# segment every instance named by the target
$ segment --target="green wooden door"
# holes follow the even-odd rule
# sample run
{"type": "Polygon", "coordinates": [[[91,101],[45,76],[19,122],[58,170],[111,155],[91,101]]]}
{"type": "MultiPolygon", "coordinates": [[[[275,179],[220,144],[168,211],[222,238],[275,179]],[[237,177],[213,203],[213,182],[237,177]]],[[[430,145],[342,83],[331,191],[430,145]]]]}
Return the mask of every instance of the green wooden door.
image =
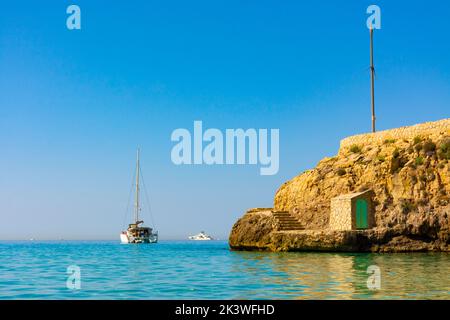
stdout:
{"type": "Polygon", "coordinates": [[[356,204],[356,228],[359,229],[367,229],[368,227],[368,205],[366,200],[364,199],[357,199],[356,204]]]}

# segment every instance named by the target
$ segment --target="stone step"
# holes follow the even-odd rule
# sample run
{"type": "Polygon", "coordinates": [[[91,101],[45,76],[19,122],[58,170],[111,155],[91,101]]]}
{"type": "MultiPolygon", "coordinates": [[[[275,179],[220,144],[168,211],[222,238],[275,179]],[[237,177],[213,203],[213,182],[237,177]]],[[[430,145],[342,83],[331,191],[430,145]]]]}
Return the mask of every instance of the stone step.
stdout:
{"type": "Polygon", "coordinates": [[[289,214],[290,215],[274,215],[275,217],[280,218],[296,218],[294,217],[293,216],[289,214]]]}
{"type": "Polygon", "coordinates": [[[284,222],[278,221],[279,224],[284,225],[301,225],[298,221],[294,221],[284,222]]]}
{"type": "Polygon", "coordinates": [[[296,225],[292,226],[279,226],[279,228],[290,229],[299,228],[303,229],[304,227],[300,225],[296,225]]]}
{"type": "Polygon", "coordinates": [[[285,223],[281,222],[278,224],[286,226],[296,225],[301,225],[299,226],[303,225],[298,222],[289,222],[285,223]]]}
{"type": "Polygon", "coordinates": [[[281,226],[278,228],[283,229],[292,229],[290,228],[295,229],[305,229],[301,226],[281,226]]]}
{"type": "Polygon", "coordinates": [[[277,217],[276,216],[277,220],[282,221],[298,221],[298,219],[291,217],[283,217],[281,218],[277,217]]]}

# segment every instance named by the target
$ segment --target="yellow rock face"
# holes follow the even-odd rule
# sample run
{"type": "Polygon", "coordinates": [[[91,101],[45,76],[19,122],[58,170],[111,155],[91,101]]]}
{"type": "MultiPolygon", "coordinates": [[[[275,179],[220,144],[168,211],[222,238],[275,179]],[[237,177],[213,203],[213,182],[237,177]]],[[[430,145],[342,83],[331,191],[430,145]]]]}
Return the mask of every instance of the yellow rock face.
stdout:
{"type": "MultiPolygon", "coordinates": [[[[409,236],[437,239],[446,246],[449,237],[450,219],[450,118],[444,120],[369,134],[350,137],[343,140],[337,156],[321,160],[314,169],[306,171],[283,184],[275,194],[274,203],[274,211],[288,211],[299,220],[306,230],[327,230],[329,218],[331,199],[339,195],[372,189],[374,193],[375,217],[376,228],[384,230],[371,238],[381,243],[386,234],[391,237],[395,234],[400,237],[396,243],[405,245],[409,236]]],[[[280,249],[268,239],[278,239],[277,244],[284,237],[269,235],[268,224],[263,223],[264,215],[254,216],[253,229],[259,224],[264,224],[265,230],[263,243],[272,250],[280,249]]],[[[229,243],[239,249],[239,232],[248,232],[246,222],[250,217],[244,216],[237,224],[239,228],[234,228],[230,237],[234,241],[229,243]]],[[[246,246],[251,247],[252,238],[248,233],[246,246]]],[[[257,247],[264,247],[260,241],[257,247]]],[[[383,250],[381,244],[379,250],[383,250]]]]}
{"type": "Polygon", "coordinates": [[[370,189],[375,191],[376,217],[377,225],[383,226],[390,223],[386,220],[387,216],[406,211],[428,211],[447,206],[450,202],[450,169],[447,146],[450,142],[450,120],[443,120],[434,125],[428,122],[422,132],[419,126],[409,127],[385,131],[379,133],[347,138],[345,143],[341,143],[341,149],[336,157],[322,159],[314,169],[305,172],[282,185],[276,193],[274,201],[274,210],[289,211],[295,214],[312,229],[323,228],[327,227],[331,198],[343,194],[370,189]],[[359,141],[361,144],[351,144],[347,142],[359,141]],[[401,132],[401,139],[397,138],[397,132],[401,132]],[[390,137],[383,140],[379,137],[390,137]],[[370,138],[376,134],[376,139],[370,138]],[[411,132],[411,136],[406,135],[411,132]]]}

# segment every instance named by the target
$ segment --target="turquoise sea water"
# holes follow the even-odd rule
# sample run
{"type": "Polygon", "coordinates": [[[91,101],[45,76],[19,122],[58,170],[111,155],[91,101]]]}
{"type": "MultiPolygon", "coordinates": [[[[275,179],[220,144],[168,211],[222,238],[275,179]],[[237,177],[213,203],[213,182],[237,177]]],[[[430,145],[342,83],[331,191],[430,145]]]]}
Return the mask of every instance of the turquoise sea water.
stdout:
{"type": "Polygon", "coordinates": [[[124,245],[111,241],[96,242],[88,241],[30,242],[0,242],[0,299],[380,299],[450,299],[450,254],[361,254],[230,252],[225,241],[196,242],[180,241],[163,241],[154,245],[124,245]],[[380,290],[368,290],[367,285],[367,269],[371,264],[380,267],[381,285],[380,290]],[[81,289],[70,289],[65,285],[69,275],[66,268],[71,265],[79,266],[81,273],[81,289]]]}

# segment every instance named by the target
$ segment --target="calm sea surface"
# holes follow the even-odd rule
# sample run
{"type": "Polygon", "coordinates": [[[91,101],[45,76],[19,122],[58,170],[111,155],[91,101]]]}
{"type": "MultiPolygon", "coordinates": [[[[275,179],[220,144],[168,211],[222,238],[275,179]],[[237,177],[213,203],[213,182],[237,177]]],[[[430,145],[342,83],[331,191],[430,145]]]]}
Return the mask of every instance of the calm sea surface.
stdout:
{"type": "Polygon", "coordinates": [[[177,241],[165,241],[152,245],[122,245],[116,242],[74,242],[70,241],[56,242],[0,242],[0,299],[380,299],[450,299],[450,254],[359,254],[230,252],[226,242],[218,241],[197,242],[177,241]],[[372,291],[367,288],[367,268],[372,265],[379,266],[381,273],[381,289],[372,291]],[[81,289],[71,290],[66,286],[69,275],[66,269],[73,264],[81,269],[81,289]]]}

